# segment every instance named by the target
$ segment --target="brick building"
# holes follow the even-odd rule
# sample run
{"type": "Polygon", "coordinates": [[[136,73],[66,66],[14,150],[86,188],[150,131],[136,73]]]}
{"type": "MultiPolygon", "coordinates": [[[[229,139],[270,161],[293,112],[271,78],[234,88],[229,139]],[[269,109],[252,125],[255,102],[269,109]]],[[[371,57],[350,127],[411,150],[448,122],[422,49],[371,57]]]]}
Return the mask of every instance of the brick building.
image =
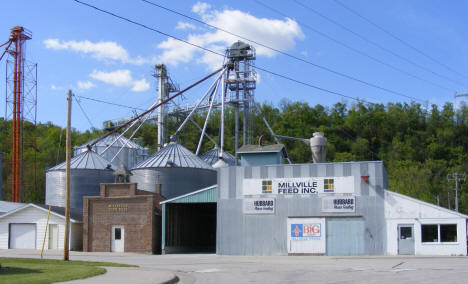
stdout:
{"type": "Polygon", "coordinates": [[[83,204],[83,251],[109,252],[113,251],[120,252],[160,253],[161,234],[160,230],[161,226],[161,206],[159,203],[164,199],[160,194],[146,191],[138,190],[136,183],[112,183],[110,184],[100,184],[100,196],[92,197],[84,197],[83,204]]]}

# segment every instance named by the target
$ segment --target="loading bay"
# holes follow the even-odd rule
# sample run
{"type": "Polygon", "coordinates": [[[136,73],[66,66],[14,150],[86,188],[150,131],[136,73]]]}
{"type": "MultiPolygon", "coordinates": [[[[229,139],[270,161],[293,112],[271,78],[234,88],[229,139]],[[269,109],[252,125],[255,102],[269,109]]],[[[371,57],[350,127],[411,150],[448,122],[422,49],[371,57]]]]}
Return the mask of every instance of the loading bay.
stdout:
{"type": "MultiPolygon", "coordinates": [[[[71,283],[100,283],[237,283],[388,283],[468,283],[468,257],[454,256],[428,256],[420,257],[416,256],[400,257],[379,256],[345,257],[311,256],[218,256],[214,254],[187,254],[157,255],[126,253],[93,253],[71,252],[70,260],[99,261],[106,261],[138,265],[138,268],[122,268],[122,272],[112,269],[97,279],[91,278],[83,280],[72,281],[71,283]]],[[[37,251],[13,250],[0,250],[0,257],[25,257],[38,258],[37,251]]],[[[49,251],[45,258],[61,258],[61,251],[49,251]]]]}

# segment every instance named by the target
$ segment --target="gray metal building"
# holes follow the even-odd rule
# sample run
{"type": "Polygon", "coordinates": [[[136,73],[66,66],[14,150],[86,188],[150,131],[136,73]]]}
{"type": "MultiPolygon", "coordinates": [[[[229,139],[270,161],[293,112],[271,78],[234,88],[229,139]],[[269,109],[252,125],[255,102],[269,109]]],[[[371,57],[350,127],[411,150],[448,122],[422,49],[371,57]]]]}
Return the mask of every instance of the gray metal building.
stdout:
{"type": "Polygon", "coordinates": [[[381,255],[386,253],[386,226],[384,212],[384,190],[388,187],[385,169],[381,161],[353,162],[258,166],[248,166],[220,168],[218,174],[217,233],[217,254],[230,255],[276,255],[299,254],[354,255],[381,255]]]}

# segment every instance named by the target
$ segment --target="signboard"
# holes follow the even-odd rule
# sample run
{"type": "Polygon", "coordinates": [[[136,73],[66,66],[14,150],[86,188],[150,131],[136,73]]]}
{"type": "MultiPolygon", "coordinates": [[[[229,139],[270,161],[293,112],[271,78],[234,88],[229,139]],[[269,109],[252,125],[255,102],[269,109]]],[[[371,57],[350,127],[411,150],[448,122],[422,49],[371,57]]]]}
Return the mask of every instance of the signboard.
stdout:
{"type": "Polygon", "coordinates": [[[322,200],[322,212],[355,212],[355,207],[356,201],[354,196],[344,196],[340,197],[323,197],[322,200]]]}
{"type": "Polygon", "coordinates": [[[275,199],[273,198],[247,198],[243,200],[243,213],[246,214],[274,214],[275,210],[275,199]]]}
{"type": "Polygon", "coordinates": [[[340,193],[354,193],[354,176],[349,176],[345,177],[324,177],[302,178],[292,178],[270,179],[243,179],[243,195],[279,194],[290,195],[303,195],[327,193],[331,194],[340,193]]]}
{"type": "Polygon", "coordinates": [[[326,250],[326,245],[325,218],[288,218],[287,224],[288,228],[288,253],[305,253],[324,254],[326,250]]]}

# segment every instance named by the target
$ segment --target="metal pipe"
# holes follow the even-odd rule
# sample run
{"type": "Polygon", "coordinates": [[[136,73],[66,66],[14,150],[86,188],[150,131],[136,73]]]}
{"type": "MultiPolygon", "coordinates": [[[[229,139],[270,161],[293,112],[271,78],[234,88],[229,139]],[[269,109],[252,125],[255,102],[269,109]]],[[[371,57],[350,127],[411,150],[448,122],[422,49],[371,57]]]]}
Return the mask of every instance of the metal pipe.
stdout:
{"type": "Polygon", "coordinates": [[[176,137],[178,134],[183,128],[187,122],[191,117],[198,107],[205,99],[211,92],[213,88],[218,81],[223,75],[225,71],[225,68],[223,68],[221,73],[219,77],[215,80],[206,93],[199,101],[182,123],[174,134],[173,136],[176,137]]]}
{"type": "Polygon", "coordinates": [[[218,82],[214,91],[212,94],[210,105],[208,111],[203,127],[200,137],[196,152],[195,154],[198,156],[202,143],[205,132],[211,112],[213,104],[217,95],[218,88],[220,84],[221,80],[218,80],[218,82]]]}
{"type": "MultiPolygon", "coordinates": [[[[221,118],[220,137],[220,147],[219,158],[222,158],[224,143],[224,103],[226,90],[227,86],[223,86],[221,97],[221,106],[222,104],[221,111],[221,118]]],[[[222,73],[223,79],[225,78],[225,74],[224,72],[222,73]]]]}

